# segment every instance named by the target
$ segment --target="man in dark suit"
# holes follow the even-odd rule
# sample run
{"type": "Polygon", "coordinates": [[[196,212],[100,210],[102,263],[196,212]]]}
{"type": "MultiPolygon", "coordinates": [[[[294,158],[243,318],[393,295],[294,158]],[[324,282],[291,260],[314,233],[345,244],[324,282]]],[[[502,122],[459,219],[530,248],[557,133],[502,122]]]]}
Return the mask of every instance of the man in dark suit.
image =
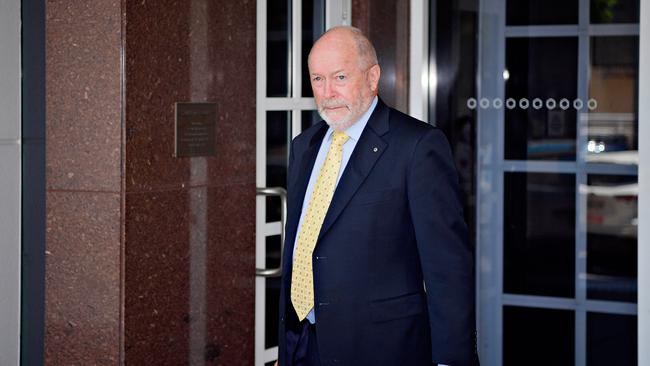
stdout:
{"type": "Polygon", "coordinates": [[[308,58],[311,83],[320,115],[326,120],[306,130],[292,141],[288,177],[288,211],[280,302],[279,365],[284,366],[317,365],[396,365],[413,366],[439,364],[458,366],[479,364],[476,349],[473,254],[469,244],[459,196],[458,179],[448,143],[441,131],[387,106],[377,97],[380,69],[373,46],[357,28],[338,27],[327,31],[314,45],[308,58]]]}

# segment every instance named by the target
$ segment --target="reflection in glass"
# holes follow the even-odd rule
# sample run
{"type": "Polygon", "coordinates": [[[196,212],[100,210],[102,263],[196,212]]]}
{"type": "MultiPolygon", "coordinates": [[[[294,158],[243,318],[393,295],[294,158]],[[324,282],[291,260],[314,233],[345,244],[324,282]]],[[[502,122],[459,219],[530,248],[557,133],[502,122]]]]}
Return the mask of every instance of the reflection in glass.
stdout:
{"type": "MultiPolygon", "coordinates": [[[[288,148],[291,137],[290,111],[267,111],[266,155],[267,159],[266,166],[266,183],[267,187],[282,187],[287,188],[288,148]]],[[[281,206],[281,202],[279,197],[266,197],[266,222],[274,222],[280,220],[281,206]]]]}
{"type": "Polygon", "coordinates": [[[324,31],[325,29],[325,0],[302,1],[302,71],[302,97],[312,97],[313,93],[311,87],[307,61],[308,55],[313,44],[324,31]]]}
{"type": "MultiPolygon", "coordinates": [[[[375,6],[369,6],[366,15],[361,17],[367,19],[364,23],[368,30],[368,37],[375,47],[381,71],[381,76],[378,87],[383,101],[398,110],[403,111],[408,111],[409,71],[409,9],[411,1],[407,0],[391,0],[387,1],[373,1],[368,3],[382,4],[375,6]]],[[[438,2],[430,2],[432,5],[442,3],[451,5],[452,1],[447,0],[438,2]]],[[[444,73],[445,77],[457,72],[457,68],[444,73]]],[[[471,1],[463,1],[463,7],[471,7],[471,1]]],[[[442,71],[438,70],[439,76],[442,71]]]]}
{"type": "Polygon", "coordinates": [[[597,101],[597,107],[585,115],[588,128],[588,135],[586,161],[593,163],[606,163],[638,165],[638,118],[637,114],[638,108],[638,37],[595,37],[591,38],[589,97],[597,101]]]}
{"type": "Polygon", "coordinates": [[[590,19],[591,23],[639,23],[639,0],[590,0],[590,19]]]}
{"type": "Polygon", "coordinates": [[[532,366],[540,365],[567,366],[574,366],[574,330],[575,324],[573,311],[506,306],[503,309],[503,366],[519,366],[523,365],[532,366]]]}
{"type": "Polygon", "coordinates": [[[431,67],[435,66],[437,76],[434,85],[430,85],[428,120],[442,130],[449,141],[459,175],[465,218],[469,232],[469,237],[473,244],[476,237],[476,171],[477,135],[476,112],[467,107],[467,100],[476,96],[478,91],[476,82],[478,53],[479,0],[448,0],[432,2],[430,18],[435,20],[429,30],[431,45],[429,53],[431,67]]]}
{"type": "Polygon", "coordinates": [[[588,186],[581,188],[582,193],[587,195],[587,298],[594,299],[636,302],[637,286],[637,209],[638,184],[636,176],[598,175],[588,175],[588,186]]]}
{"type": "Polygon", "coordinates": [[[587,366],[602,366],[621,365],[632,366],[637,365],[637,317],[630,315],[595,313],[590,313],[587,313],[587,366]]]}
{"type": "Polygon", "coordinates": [[[550,108],[545,105],[538,109],[533,107],[532,102],[536,97],[544,101],[553,97],[558,103],[563,99],[573,102],[577,94],[577,38],[571,37],[559,38],[511,38],[506,41],[506,66],[509,76],[506,82],[506,98],[513,98],[519,103],[512,109],[505,107],[505,159],[566,160],[575,160],[576,110],[572,107],[565,110],[557,106],[550,108]],[[529,103],[528,107],[518,102],[525,97],[529,103]]]}
{"type": "Polygon", "coordinates": [[[302,131],[306,131],[305,130],[321,121],[322,121],[322,119],[318,113],[317,111],[313,110],[309,111],[302,111],[301,117],[302,131]]]}
{"type": "Polygon", "coordinates": [[[276,0],[267,2],[267,71],[267,97],[286,97],[290,95],[291,91],[290,85],[291,73],[291,59],[290,55],[291,49],[291,0],[276,0]]]}
{"type": "Polygon", "coordinates": [[[531,25],[574,24],[578,24],[578,0],[506,0],[506,19],[507,25],[531,25]]]}
{"type": "Polygon", "coordinates": [[[505,173],[504,188],[504,287],[505,293],[568,297],[574,297],[575,221],[575,177],[571,174],[521,173],[505,173]]]}
{"type": "MultiPolygon", "coordinates": [[[[278,322],[279,306],[278,300],[280,295],[280,277],[266,278],[266,289],[265,314],[265,348],[270,348],[278,345],[278,330],[279,326],[278,322]]],[[[266,237],[266,268],[276,268],[280,266],[281,246],[281,242],[280,235],[266,237]]]]}

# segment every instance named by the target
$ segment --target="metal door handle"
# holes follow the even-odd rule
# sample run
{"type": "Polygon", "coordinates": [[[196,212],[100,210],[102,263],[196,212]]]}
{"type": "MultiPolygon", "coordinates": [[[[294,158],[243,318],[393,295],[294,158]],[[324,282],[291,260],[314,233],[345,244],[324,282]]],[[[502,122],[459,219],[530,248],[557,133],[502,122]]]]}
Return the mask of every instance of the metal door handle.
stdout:
{"type": "Polygon", "coordinates": [[[261,268],[256,268],[256,276],[265,277],[280,277],[282,274],[282,261],[285,236],[285,230],[287,211],[287,193],[284,188],[278,187],[267,188],[267,187],[262,188],[258,187],[257,190],[257,195],[268,196],[279,196],[281,200],[281,227],[280,238],[281,242],[280,255],[280,266],[277,268],[271,268],[267,269],[261,268]]]}

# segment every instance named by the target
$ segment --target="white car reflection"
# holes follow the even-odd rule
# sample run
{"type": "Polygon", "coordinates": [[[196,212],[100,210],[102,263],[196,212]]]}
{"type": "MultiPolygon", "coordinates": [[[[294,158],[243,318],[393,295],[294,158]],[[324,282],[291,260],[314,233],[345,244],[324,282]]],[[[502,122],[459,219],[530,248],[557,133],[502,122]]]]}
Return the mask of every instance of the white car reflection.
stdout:
{"type": "Polygon", "coordinates": [[[587,232],[594,234],[598,234],[619,236],[632,238],[636,238],[637,234],[637,211],[638,183],[609,186],[587,185],[581,186],[581,192],[587,196],[588,213],[587,214],[587,232]]]}

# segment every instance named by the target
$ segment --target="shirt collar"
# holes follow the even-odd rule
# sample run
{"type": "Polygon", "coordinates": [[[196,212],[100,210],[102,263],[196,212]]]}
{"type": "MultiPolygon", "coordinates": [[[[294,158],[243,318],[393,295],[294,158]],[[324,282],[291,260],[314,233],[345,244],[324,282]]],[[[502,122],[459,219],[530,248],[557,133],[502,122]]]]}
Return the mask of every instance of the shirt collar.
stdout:
{"type": "MultiPolygon", "coordinates": [[[[378,102],[378,98],[379,97],[375,96],[370,106],[366,112],[360,117],[360,119],[344,131],[353,141],[358,141],[374,110],[378,102]]],[[[331,139],[334,131],[330,126],[326,133],[327,139],[331,139]]]]}

